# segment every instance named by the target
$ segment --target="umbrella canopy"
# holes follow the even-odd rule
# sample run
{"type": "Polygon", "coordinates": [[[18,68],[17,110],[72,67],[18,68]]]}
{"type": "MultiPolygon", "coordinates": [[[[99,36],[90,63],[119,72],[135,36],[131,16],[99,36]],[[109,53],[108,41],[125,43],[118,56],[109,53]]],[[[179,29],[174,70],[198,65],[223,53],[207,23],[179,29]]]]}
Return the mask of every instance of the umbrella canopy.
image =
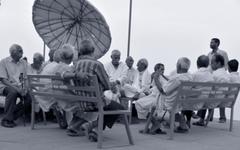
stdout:
{"type": "Polygon", "coordinates": [[[111,42],[111,36],[109,28],[104,18],[98,10],[86,0],[35,0],[33,7],[33,23],[36,30],[47,46],[51,49],[59,49],[63,44],[68,43],[74,46],[78,51],[80,46],[80,42],[84,39],[91,40],[95,47],[94,57],[98,59],[104,55],[109,49],[111,42]]]}

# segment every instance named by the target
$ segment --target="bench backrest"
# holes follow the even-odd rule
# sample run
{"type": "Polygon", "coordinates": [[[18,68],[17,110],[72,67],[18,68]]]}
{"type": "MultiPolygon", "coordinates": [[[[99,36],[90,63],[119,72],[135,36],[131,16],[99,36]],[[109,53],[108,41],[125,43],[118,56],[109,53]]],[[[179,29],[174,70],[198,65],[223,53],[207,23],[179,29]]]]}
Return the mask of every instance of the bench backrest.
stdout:
{"type": "Polygon", "coordinates": [[[33,96],[42,96],[55,98],[56,100],[59,99],[73,102],[77,102],[77,101],[97,103],[98,107],[98,108],[102,109],[103,106],[99,86],[99,84],[96,76],[89,76],[88,80],[78,79],[73,79],[65,80],[60,77],[61,76],[51,75],[28,75],[28,81],[30,92],[33,96]]]}
{"type": "Polygon", "coordinates": [[[217,108],[218,107],[222,104],[226,103],[226,106],[223,107],[233,107],[237,98],[239,92],[240,86],[240,84],[234,83],[216,83],[208,82],[204,83],[200,82],[195,82],[183,81],[178,89],[178,93],[177,98],[175,105],[185,110],[193,110],[194,108],[190,107],[196,104],[203,103],[204,103],[203,107],[208,108],[208,106],[215,103],[217,108]]]}

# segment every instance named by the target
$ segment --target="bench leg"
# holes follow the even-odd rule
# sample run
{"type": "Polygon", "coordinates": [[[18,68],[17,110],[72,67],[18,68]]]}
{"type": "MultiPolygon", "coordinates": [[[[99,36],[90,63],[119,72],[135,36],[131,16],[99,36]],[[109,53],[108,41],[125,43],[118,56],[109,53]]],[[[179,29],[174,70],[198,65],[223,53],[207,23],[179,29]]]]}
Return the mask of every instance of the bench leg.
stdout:
{"type": "Polygon", "coordinates": [[[205,125],[204,126],[204,127],[208,127],[207,126],[210,120],[212,115],[213,115],[214,109],[209,109],[208,112],[208,114],[205,125]]]}
{"type": "Polygon", "coordinates": [[[169,139],[172,140],[173,138],[174,130],[175,116],[175,111],[171,111],[170,116],[170,128],[169,139]]]}
{"type": "Polygon", "coordinates": [[[103,136],[103,114],[101,113],[99,114],[98,123],[98,141],[97,146],[98,148],[102,148],[103,136]]]}
{"type": "Polygon", "coordinates": [[[129,100],[128,105],[128,107],[131,113],[129,113],[129,124],[133,123],[132,122],[132,100],[129,100]]]}
{"type": "Polygon", "coordinates": [[[126,114],[124,114],[124,122],[126,130],[128,136],[129,142],[131,145],[135,145],[134,144],[131,132],[129,126],[128,119],[126,114]]]}
{"type": "Polygon", "coordinates": [[[43,110],[42,113],[43,117],[44,125],[47,125],[46,116],[46,114],[43,110]]]}
{"type": "Polygon", "coordinates": [[[26,125],[26,110],[24,98],[22,98],[23,110],[23,124],[25,128],[26,125]]]}
{"type": "Polygon", "coordinates": [[[231,112],[230,116],[231,114],[230,119],[230,126],[229,131],[231,132],[232,131],[233,123],[233,119],[234,107],[231,108],[231,112]]]}
{"type": "Polygon", "coordinates": [[[35,119],[35,100],[36,99],[32,98],[32,104],[31,117],[31,129],[33,130],[34,129],[35,119]]]}

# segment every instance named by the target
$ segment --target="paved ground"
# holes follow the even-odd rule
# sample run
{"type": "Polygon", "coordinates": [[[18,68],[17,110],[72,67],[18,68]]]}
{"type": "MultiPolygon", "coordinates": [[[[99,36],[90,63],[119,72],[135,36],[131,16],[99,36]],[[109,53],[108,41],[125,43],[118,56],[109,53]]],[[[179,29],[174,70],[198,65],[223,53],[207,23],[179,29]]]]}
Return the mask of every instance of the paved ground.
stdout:
{"type": "MultiPolygon", "coordinates": [[[[240,122],[235,120],[234,124],[234,128],[233,132],[228,132],[229,122],[226,124],[220,124],[215,121],[209,124],[209,127],[206,128],[193,126],[188,134],[175,134],[174,140],[168,140],[167,135],[147,135],[139,134],[138,130],[144,127],[144,123],[131,125],[131,128],[134,139],[135,145],[133,146],[129,146],[127,137],[124,126],[118,123],[112,130],[106,130],[104,133],[104,142],[103,147],[104,149],[125,150],[174,150],[174,149],[181,150],[187,149],[196,150],[239,150],[240,144],[240,122]]],[[[0,150],[68,150],[89,150],[96,149],[96,143],[92,143],[88,141],[85,137],[70,137],[65,134],[65,131],[58,128],[57,124],[48,123],[45,127],[42,123],[38,123],[35,130],[31,131],[29,124],[25,127],[20,124],[18,127],[11,129],[0,127],[0,150]]]]}

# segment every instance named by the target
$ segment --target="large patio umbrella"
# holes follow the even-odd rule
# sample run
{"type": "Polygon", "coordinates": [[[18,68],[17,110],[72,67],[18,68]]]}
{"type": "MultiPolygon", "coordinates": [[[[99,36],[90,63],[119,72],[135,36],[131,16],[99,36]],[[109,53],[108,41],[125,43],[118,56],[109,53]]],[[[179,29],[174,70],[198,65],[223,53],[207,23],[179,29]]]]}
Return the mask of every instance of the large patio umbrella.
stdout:
{"type": "Polygon", "coordinates": [[[91,40],[95,46],[95,50],[94,54],[95,58],[99,58],[103,56],[109,49],[111,42],[111,36],[109,28],[104,18],[98,10],[86,0],[35,0],[33,7],[33,23],[37,32],[43,40],[46,45],[51,49],[59,49],[63,44],[68,43],[73,45],[78,51],[79,49],[81,40],[86,39],[91,40]]]}

